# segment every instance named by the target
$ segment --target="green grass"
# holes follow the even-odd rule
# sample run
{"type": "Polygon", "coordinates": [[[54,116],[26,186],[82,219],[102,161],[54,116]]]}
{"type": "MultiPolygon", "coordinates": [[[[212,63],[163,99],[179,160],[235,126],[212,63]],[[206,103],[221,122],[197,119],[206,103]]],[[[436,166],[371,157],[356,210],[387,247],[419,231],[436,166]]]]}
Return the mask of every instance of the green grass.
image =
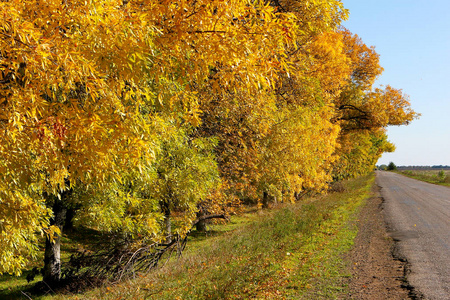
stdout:
{"type": "Polygon", "coordinates": [[[343,279],[349,276],[343,254],[351,248],[357,232],[355,223],[359,209],[370,195],[370,189],[375,177],[369,176],[346,182],[346,192],[308,199],[300,203],[282,205],[272,210],[251,212],[238,216],[234,216],[227,225],[214,225],[208,235],[198,234],[191,236],[183,256],[178,260],[172,259],[163,266],[147,274],[136,275],[136,279],[91,290],[82,294],[66,295],[47,295],[31,299],[284,299],[333,299],[345,294],[346,288],[343,279]]]}
{"type": "Polygon", "coordinates": [[[446,186],[450,186],[450,172],[449,170],[443,171],[445,170],[403,170],[397,172],[408,177],[423,181],[434,184],[442,185],[446,186]]]}
{"type": "MultiPolygon", "coordinates": [[[[6,275],[2,275],[0,278],[0,299],[5,300],[26,299],[26,298],[21,291],[25,292],[29,289],[35,285],[32,283],[27,284],[26,276],[17,277],[13,276],[6,275]]],[[[43,276],[37,276],[36,279],[41,280],[43,276]]]]}
{"type": "MultiPolygon", "coordinates": [[[[30,299],[24,295],[32,295],[32,299],[46,299],[51,294],[43,295],[33,295],[32,288],[35,286],[35,283],[42,280],[42,276],[40,274],[36,276],[34,281],[29,283],[26,278],[34,267],[43,268],[44,247],[42,246],[37,260],[30,263],[27,269],[23,272],[21,276],[1,275],[0,278],[0,300],[30,299]]],[[[69,260],[71,255],[77,251],[75,250],[88,249],[92,246],[92,242],[97,240],[103,238],[102,234],[94,230],[87,228],[82,228],[78,230],[64,233],[61,242],[61,259],[63,263],[69,260]]],[[[44,245],[45,241],[43,239],[40,244],[44,245]]]]}
{"type": "MultiPolygon", "coordinates": [[[[25,293],[34,286],[34,282],[28,283],[26,277],[31,271],[34,267],[42,268],[43,264],[43,250],[41,248],[42,258],[37,261],[31,262],[24,271],[21,276],[0,275],[0,299],[4,300],[27,299],[23,293],[25,293]]],[[[35,278],[36,282],[42,280],[42,276],[38,274],[35,278]]]]}

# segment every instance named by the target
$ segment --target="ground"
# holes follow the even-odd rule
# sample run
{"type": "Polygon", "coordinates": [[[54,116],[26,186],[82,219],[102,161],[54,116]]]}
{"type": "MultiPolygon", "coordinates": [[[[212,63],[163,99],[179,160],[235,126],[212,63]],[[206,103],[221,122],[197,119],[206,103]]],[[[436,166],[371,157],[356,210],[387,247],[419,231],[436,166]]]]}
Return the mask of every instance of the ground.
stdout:
{"type": "Polygon", "coordinates": [[[378,191],[375,191],[376,195],[368,200],[366,206],[361,210],[358,222],[359,230],[353,249],[348,254],[347,258],[351,265],[351,269],[352,277],[349,281],[350,292],[345,299],[372,299],[376,300],[389,299],[417,299],[410,295],[408,285],[405,279],[405,271],[407,268],[407,263],[403,260],[395,257],[395,245],[393,239],[388,235],[383,213],[383,199],[379,196],[378,191]]]}

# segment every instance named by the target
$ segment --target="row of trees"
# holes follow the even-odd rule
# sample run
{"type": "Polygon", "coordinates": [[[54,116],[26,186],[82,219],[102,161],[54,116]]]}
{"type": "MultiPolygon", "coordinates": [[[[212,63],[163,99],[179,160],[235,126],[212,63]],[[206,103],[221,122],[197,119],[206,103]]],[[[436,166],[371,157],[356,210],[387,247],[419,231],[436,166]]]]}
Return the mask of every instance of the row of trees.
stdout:
{"type": "Polygon", "coordinates": [[[60,277],[59,242],[66,214],[75,212],[73,221],[96,228],[161,243],[186,235],[194,223],[200,224],[205,215],[230,213],[246,202],[267,206],[270,201],[296,201],[308,192],[322,192],[331,181],[363,174],[372,170],[381,153],[395,149],[385,135],[385,126],[406,124],[417,117],[405,95],[393,87],[373,88],[374,81],[382,73],[377,52],[339,24],[348,16],[339,0],[284,0],[274,1],[252,0],[222,1],[218,0],[174,1],[162,0],[28,1],[11,0],[0,2],[0,242],[0,272],[19,274],[29,260],[37,255],[39,234],[46,236],[44,280],[57,282],[60,277]]]}

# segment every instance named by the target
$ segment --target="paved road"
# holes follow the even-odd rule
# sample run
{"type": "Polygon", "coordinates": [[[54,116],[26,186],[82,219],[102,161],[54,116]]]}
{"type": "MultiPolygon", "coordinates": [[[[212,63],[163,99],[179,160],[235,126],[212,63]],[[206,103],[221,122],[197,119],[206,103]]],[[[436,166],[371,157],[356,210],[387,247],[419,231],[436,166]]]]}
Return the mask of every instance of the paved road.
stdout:
{"type": "Polygon", "coordinates": [[[433,299],[446,300],[450,299],[450,188],[426,183],[405,177],[394,173],[383,171],[377,171],[377,182],[381,189],[381,194],[385,201],[384,205],[386,220],[391,230],[391,235],[398,243],[400,254],[406,258],[410,265],[411,272],[407,277],[409,283],[427,299],[433,299]]]}

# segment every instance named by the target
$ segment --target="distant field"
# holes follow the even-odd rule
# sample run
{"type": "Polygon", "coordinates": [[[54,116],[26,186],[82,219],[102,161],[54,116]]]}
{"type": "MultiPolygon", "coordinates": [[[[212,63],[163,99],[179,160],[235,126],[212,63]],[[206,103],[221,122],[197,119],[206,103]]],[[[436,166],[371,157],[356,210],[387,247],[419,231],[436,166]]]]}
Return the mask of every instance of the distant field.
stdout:
{"type": "Polygon", "coordinates": [[[450,169],[439,169],[431,168],[417,169],[413,169],[399,168],[398,171],[402,174],[412,178],[431,183],[443,185],[450,186],[450,169]]]}
{"type": "Polygon", "coordinates": [[[446,171],[450,171],[450,166],[409,166],[397,166],[397,169],[401,171],[407,170],[418,171],[438,171],[442,170],[446,171]]]}

